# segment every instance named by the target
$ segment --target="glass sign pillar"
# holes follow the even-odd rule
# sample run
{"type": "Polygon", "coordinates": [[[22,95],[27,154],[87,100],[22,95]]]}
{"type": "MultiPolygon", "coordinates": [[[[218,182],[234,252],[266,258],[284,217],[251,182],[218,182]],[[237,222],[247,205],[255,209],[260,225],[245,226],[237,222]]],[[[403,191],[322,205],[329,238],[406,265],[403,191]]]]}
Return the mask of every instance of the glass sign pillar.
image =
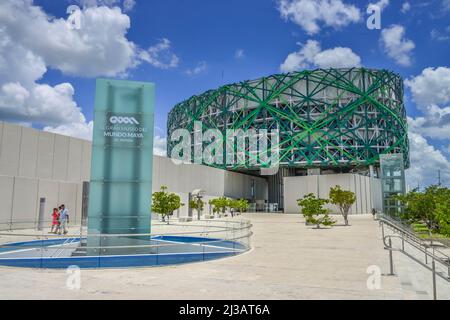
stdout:
{"type": "Polygon", "coordinates": [[[90,187],[88,217],[88,233],[87,242],[88,248],[88,254],[116,254],[118,250],[111,250],[107,247],[127,246],[141,243],[143,239],[133,234],[150,234],[153,152],[154,112],[154,104],[155,86],[151,83],[98,79],[96,85],[96,91],[90,187]],[[112,236],[120,234],[130,236],[112,236]]]}

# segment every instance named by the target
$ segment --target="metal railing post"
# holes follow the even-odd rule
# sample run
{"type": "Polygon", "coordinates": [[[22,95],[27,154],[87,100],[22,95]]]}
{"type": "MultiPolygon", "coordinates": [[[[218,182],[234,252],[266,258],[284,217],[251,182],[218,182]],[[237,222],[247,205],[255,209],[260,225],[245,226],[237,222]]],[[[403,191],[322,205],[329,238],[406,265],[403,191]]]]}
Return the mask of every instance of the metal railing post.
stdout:
{"type": "Polygon", "coordinates": [[[402,251],[405,251],[405,246],[404,233],[402,233],[402,251]]]}
{"type": "Polygon", "coordinates": [[[393,239],[389,238],[389,251],[390,267],[390,274],[388,275],[395,275],[394,272],[393,259],[392,244],[392,240],[393,239]]]}
{"type": "Polygon", "coordinates": [[[437,296],[436,279],[436,272],[435,261],[433,257],[432,265],[432,269],[433,293],[433,300],[437,300],[437,296]]]}
{"type": "Polygon", "coordinates": [[[46,198],[40,198],[39,214],[38,218],[37,229],[39,231],[43,231],[44,227],[45,211],[46,202],[46,198]]]}
{"type": "Polygon", "coordinates": [[[450,281],[450,260],[448,260],[449,265],[448,266],[448,278],[450,281]]]}
{"type": "Polygon", "coordinates": [[[382,221],[387,225],[390,230],[392,228],[395,234],[389,234],[383,238],[385,249],[389,250],[390,266],[390,275],[394,275],[393,262],[393,250],[401,252],[414,261],[418,263],[428,270],[432,272],[432,281],[433,299],[437,301],[437,277],[440,277],[447,282],[450,283],[450,256],[434,247],[432,244],[427,243],[421,239],[414,233],[410,232],[404,228],[399,226],[388,219],[382,221]],[[402,241],[402,250],[393,248],[392,242],[392,238],[397,238],[402,241]],[[415,249],[420,253],[425,254],[425,262],[415,255],[415,249]],[[444,272],[440,272],[436,264],[442,264],[447,271],[447,276],[444,272]],[[409,254],[405,249],[412,250],[409,254]],[[429,264],[429,258],[432,258],[429,264]],[[389,241],[385,241],[388,239],[389,237],[389,241]]]}

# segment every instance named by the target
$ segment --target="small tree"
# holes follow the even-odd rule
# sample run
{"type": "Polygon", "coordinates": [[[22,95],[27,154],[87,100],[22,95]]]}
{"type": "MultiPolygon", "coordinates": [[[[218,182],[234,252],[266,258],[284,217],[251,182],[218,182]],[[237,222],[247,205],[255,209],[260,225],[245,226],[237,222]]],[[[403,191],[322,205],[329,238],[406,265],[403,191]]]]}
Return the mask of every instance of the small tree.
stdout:
{"type": "Polygon", "coordinates": [[[229,207],[234,209],[240,213],[242,214],[244,212],[249,208],[249,204],[247,200],[241,199],[237,200],[230,200],[229,203],[229,207]]]}
{"type": "Polygon", "coordinates": [[[202,212],[204,208],[205,202],[198,198],[199,199],[191,200],[189,203],[190,208],[197,210],[198,218],[200,221],[200,217],[202,212]]]}
{"type": "Polygon", "coordinates": [[[444,194],[440,196],[436,206],[436,218],[439,224],[439,232],[447,237],[450,237],[450,190],[446,188],[446,195],[444,195],[444,194]]]}
{"type": "Polygon", "coordinates": [[[212,209],[214,215],[219,213],[220,212],[220,208],[218,208],[215,204],[215,199],[210,200],[208,201],[209,205],[213,208],[212,209]]]}
{"type": "Polygon", "coordinates": [[[152,204],[151,211],[160,214],[164,222],[167,217],[167,224],[171,223],[170,222],[170,216],[172,216],[174,211],[185,205],[181,201],[180,197],[176,194],[167,192],[167,186],[161,186],[160,192],[154,192],[152,195],[152,204]]]}
{"type": "Polygon", "coordinates": [[[423,192],[419,192],[418,190],[414,190],[405,195],[398,195],[393,198],[400,201],[404,205],[405,209],[402,218],[412,223],[417,222],[425,223],[429,230],[435,232],[440,232],[441,225],[446,225],[446,214],[449,214],[448,203],[448,199],[450,196],[450,190],[441,186],[430,186],[423,192]]]}
{"type": "Polygon", "coordinates": [[[328,210],[323,207],[325,204],[329,203],[329,200],[318,198],[312,193],[307,195],[302,199],[298,199],[298,204],[302,209],[302,213],[305,218],[307,223],[314,224],[319,230],[321,225],[326,226],[333,226],[336,222],[329,217],[328,210]]]}
{"type": "Polygon", "coordinates": [[[336,186],[336,187],[330,189],[329,198],[330,196],[331,203],[339,207],[341,213],[344,218],[345,225],[348,226],[349,224],[348,217],[351,207],[356,201],[356,194],[350,191],[342,190],[340,186],[336,186]]]}
{"type": "Polygon", "coordinates": [[[250,205],[249,205],[248,201],[244,199],[239,199],[241,200],[237,200],[237,205],[236,209],[242,214],[243,212],[247,211],[250,205]]]}
{"type": "Polygon", "coordinates": [[[227,207],[229,207],[229,200],[225,197],[221,197],[219,198],[213,199],[209,201],[209,204],[213,206],[213,212],[216,213],[222,212],[224,214],[226,211],[227,207]]]}

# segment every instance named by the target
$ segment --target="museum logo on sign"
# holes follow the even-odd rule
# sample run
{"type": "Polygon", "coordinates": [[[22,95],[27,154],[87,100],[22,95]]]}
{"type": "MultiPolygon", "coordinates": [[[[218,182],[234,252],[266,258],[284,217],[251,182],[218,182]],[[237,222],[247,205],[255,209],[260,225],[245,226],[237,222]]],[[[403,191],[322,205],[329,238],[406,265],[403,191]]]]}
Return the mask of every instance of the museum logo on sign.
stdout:
{"type": "Polygon", "coordinates": [[[140,123],[133,117],[126,117],[116,116],[112,116],[109,118],[109,122],[112,124],[134,124],[139,125],[140,123]]]}
{"type": "Polygon", "coordinates": [[[112,142],[135,143],[143,139],[148,130],[143,125],[142,127],[141,122],[140,115],[134,114],[120,114],[108,113],[106,119],[106,123],[103,134],[105,138],[109,138],[112,139],[112,142]]]}

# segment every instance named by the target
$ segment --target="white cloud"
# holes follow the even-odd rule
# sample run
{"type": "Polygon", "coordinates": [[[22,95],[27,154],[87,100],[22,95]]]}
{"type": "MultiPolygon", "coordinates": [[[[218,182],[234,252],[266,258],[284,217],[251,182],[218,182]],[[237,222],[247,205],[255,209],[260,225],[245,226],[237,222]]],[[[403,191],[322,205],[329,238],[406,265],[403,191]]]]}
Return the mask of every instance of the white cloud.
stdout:
{"type": "Polygon", "coordinates": [[[122,13],[119,7],[110,8],[105,6],[101,7],[88,7],[80,12],[81,26],[79,30],[70,28],[64,19],[50,18],[40,7],[34,6],[29,0],[3,0],[0,4],[0,24],[5,33],[19,46],[26,48],[45,61],[46,65],[59,70],[66,74],[78,76],[94,77],[99,76],[116,76],[137,65],[136,54],[137,49],[134,43],[127,40],[126,35],[130,26],[130,20],[128,16],[122,13]]]}
{"type": "Polygon", "coordinates": [[[242,49],[238,49],[235,51],[235,55],[234,55],[236,59],[244,59],[245,57],[245,51],[242,49]]]}
{"type": "Polygon", "coordinates": [[[313,67],[322,68],[344,68],[357,67],[361,65],[361,58],[357,55],[349,48],[338,47],[322,51],[321,47],[319,42],[314,40],[308,40],[306,44],[301,47],[299,51],[289,54],[286,59],[280,67],[281,72],[290,72],[313,67]]]}
{"type": "Polygon", "coordinates": [[[426,111],[429,106],[435,104],[433,105],[443,106],[450,103],[450,68],[446,67],[440,67],[436,68],[425,68],[420,75],[412,78],[405,81],[406,86],[411,90],[412,96],[414,101],[421,110],[426,111]]]}
{"type": "Polygon", "coordinates": [[[187,69],[185,73],[190,76],[193,76],[201,74],[205,72],[206,72],[208,67],[206,62],[205,61],[201,61],[192,69],[187,69]]]}
{"type": "Polygon", "coordinates": [[[420,134],[410,130],[409,134],[410,144],[410,151],[411,165],[410,169],[406,171],[407,183],[412,187],[416,187],[419,183],[422,187],[437,183],[438,170],[441,170],[442,177],[444,182],[447,181],[447,185],[450,180],[450,163],[440,150],[437,150],[434,146],[430,145],[426,139],[420,134]]]}
{"type": "Polygon", "coordinates": [[[296,52],[289,54],[283,63],[280,67],[281,72],[290,72],[299,70],[304,69],[309,67],[311,63],[314,63],[314,58],[317,54],[321,52],[320,42],[313,40],[308,40],[306,44],[302,46],[300,50],[296,52]]]}
{"type": "Polygon", "coordinates": [[[285,20],[289,20],[300,26],[303,29],[310,35],[317,34],[321,28],[320,23],[327,27],[337,28],[341,28],[353,23],[359,22],[361,18],[360,10],[355,5],[347,4],[341,0],[278,0],[278,9],[281,15],[285,20]]]}
{"type": "Polygon", "coordinates": [[[129,17],[123,14],[119,8],[97,7],[89,7],[81,12],[82,26],[80,30],[70,29],[64,19],[57,19],[49,16],[39,7],[29,0],[2,0],[0,6],[0,118],[12,122],[39,124],[50,130],[69,133],[77,136],[88,137],[92,129],[74,99],[75,90],[70,83],[61,83],[53,86],[38,82],[47,71],[47,67],[55,68],[67,74],[83,76],[116,75],[135,65],[135,45],[124,37],[130,25],[129,17]]]}
{"type": "Polygon", "coordinates": [[[390,1],[388,0],[380,0],[374,3],[370,3],[368,6],[369,10],[370,9],[374,7],[380,8],[378,9],[381,11],[383,11],[390,3],[390,1]]]}
{"type": "Polygon", "coordinates": [[[430,33],[432,39],[439,41],[450,41],[450,27],[447,27],[444,31],[440,32],[440,31],[436,29],[432,29],[430,33]]]}
{"type": "Polygon", "coordinates": [[[11,82],[13,83],[18,82],[27,87],[34,84],[36,80],[38,80],[46,73],[47,69],[45,62],[42,58],[26,48],[14,42],[14,38],[10,37],[3,28],[0,28],[0,84],[11,82]]]}
{"type": "Polygon", "coordinates": [[[419,110],[422,111],[422,115],[415,118],[408,118],[409,127],[410,131],[412,168],[409,173],[410,179],[415,181],[414,186],[419,182],[423,185],[428,185],[436,182],[437,170],[440,169],[443,175],[448,175],[445,177],[450,183],[450,164],[448,160],[440,150],[438,150],[427,141],[426,138],[448,142],[450,142],[450,69],[445,67],[424,69],[420,75],[412,78],[405,81],[406,87],[410,89],[412,96],[419,110]]]}
{"type": "Polygon", "coordinates": [[[14,122],[28,122],[37,123],[45,125],[56,125],[72,123],[80,123],[85,124],[85,118],[77,104],[73,100],[74,90],[71,84],[67,83],[63,83],[52,87],[46,84],[37,84],[29,88],[24,87],[18,83],[5,83],[0,88],[0,118],[14,122]]]}
{"type": "Polygon", "coordinates": [[[315,56],[314,62],[318,67],[323,68],[331,68],[329,67],[338,68],[342,68],[357,67],[361,65],[361,61],[360,57],[353,52],[350,48],[337,47],[335,48],[326,50],[319,53],[315,56]]]}
{"type": "Polygon", "coordinates": [[[444,172],[450,167],[448,161],[442,153],[431,146],[423,146],[425,138],[428,138],[445,142],[450,142],[450,68],[443,67],[437,68],[425,68],[420,75],[405,81],[406,87],[410,89],[412,97],[420,111],[422,111],[422,115],[415,118],[408,118],[409,126],[412,137],[417,137],[412,143],[419,143],[419,146],[412,145],[411,153],[413,158],[413,151],[417,161],[415,173],[418,177],[422,176],[422,179],[426,179],[428,173],[440,169],[444,172]],[[426,161],[423,160],[426,154],[426,161]]]}
{"type": "Polygon", "coordinates": [[[179,60],[178,56],[173,53],[171,49],[171,43],[169,39],[163,38],[156,44],[145,51],[141,51],[139,55],[141,59],[147,62],[153,66],[157,68],[164,69],[175,68],[178,66],[179,60]]]}
{"type": "Polygon", "coordinates": [[[85,8],[89,7],[106,6],[112,6],[117,4],[121,1],[119,0],[78,0],[76,2],[85,8]]]}
{"type": "MultiPolygon", "coordinates": [[[[130,24],[130,20],[117,5],[123,2],[116,0],[81,0],[77,2],[85,8],[81,11],[81,30],[70,28],[64,19],[50,16],[40,7],[33,5],[33,0],[1,0],[0,5],[0,120],[44,126],[45,130],[89,139],[92,135],[92,122],[88,122],[74,99],[75,90],[70,83],[62,83],[52,86],[40,82],[48,68],[56,69],[65,74],[88,77],[125,75],[129,70],[144,61],[140,57],[142,50],[126,38],[130,24]]],[[[149,49],[148,55],[154,59],[148,62],[156,65],[155,58],[161,58],[160,68],[164,63],[169,43],[165,38],[162,42],[149,49]]],[[[175,62],[174,54],[167,64],[172,67],[175,62]]],[[[129,10],[135,1],[125,1],[129,10]]]]}
{"type": "Polygon", "coordinates": [[[450,11],[450,0],[442,0],[442,6],[445,11],[450,11]]]}
{"type": "Polygon", "coordinates": [[[85,119],[80,109],[73,100],[74,90],[72,86],[68,83],[63,83],[53,86],[37,83],[45,73],[47,69],[44,59],[25,47],[17,43],[6,33],[4,29],[0,29],[0,118],[10,121],[16,122],[37,123],[45,125],[50,125],[63,124],[73,122],[84,123],[85,119]]]}
{"type": "Polygon", "coordinates": [[[404,13],[408,12],[411,8],[411,6],[409,2],[407,1],[405,1],[402,5],[401,12],[404,13]]]}
{"type": "MultiPolygon", "coordinates": [[[[16,116],[21,114],[24,118],[28,115],[26,113],[27,109],[23,107],[29,98],[31,93],[26,89],[18,82],[10,82],[2,85],[0,89],[0,115],[3,119],[7,119],[10,117],[15,118],[16,116]]],[[[25,119],[14,119],[16,121],[25,119]]]]}
{"type": "Polygon", "coordinates": [[[412,40],[405,38],[405,27],[398,25],[393,25],[390,27],[382,30],[381,37],[380,41],[385,52],[389,57],[395,60],[397,64],[404,66],[411,66],[411,58],[412,52],[415,47],[415,44],[412,40]]]}
{"type": "Polygon", "coordinates": [[[44,127],[44,131],[52,132],[58,134],[74,137],[90,141],[92,141],[93,127],[93,123],[91,120],[88,124],[80,123],[72,123],[58,126],[54,127],[44,127]]]}
{"type": "MultiPolygon", "coordinates": [[[[110,7],[114,6],[118,6],[121,4],[121,0],[79,0],[75,2],[80,5],[84,8],[92,7],[105,6],[110,7]]],[[[125,12],[131,11],[134,7],[137,1],[133,0],[123,0],[122,5],[124,13],[125,12]]]]}
{"type": "Polygon", "coordinates": [[[136,1],[134,0],[124,0],[123,4],[123,8],[125,12],[132,11],[136,4],[136,1]]]}
{"type": "Polygon", "coordinates": [[[408,118],[409,125],[412,130],[426,137],[438,140],[450,141],[450,107],[440,108],[437,106],[433,105],[428,108],[428,110],[423,116],[419,116],[415,118],[408,118]]]}
{"type": "Polygon", "coordinates": [[[153,151],[155,155],[166,157],[167,155],[167,139],[158,135],[157,134],[154,138],[154,149],[153,151]]]}

